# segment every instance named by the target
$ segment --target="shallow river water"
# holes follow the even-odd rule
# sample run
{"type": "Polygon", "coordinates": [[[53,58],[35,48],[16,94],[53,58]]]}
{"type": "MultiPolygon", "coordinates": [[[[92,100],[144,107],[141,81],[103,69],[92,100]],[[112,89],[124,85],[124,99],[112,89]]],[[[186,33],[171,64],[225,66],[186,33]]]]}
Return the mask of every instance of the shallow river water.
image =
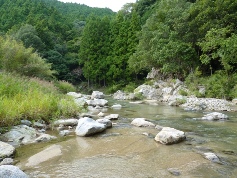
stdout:
{"type": "Polygon", "coordinates": [[[190,178],[195,177],[202,178],[233,178],[237,177],[237,116],[235,112],[226,112],[230,119],[228,121],[216,122],[194,120],[193,118],[201,117],[206,113],[200,112],[188,112],[178,107],[172,107],[162,104],[155,105],[143,104],[133,104],[123,101],[117,101],[109,100],[111,106],[115,102],[123,106],[121,110],[116,110],[108,109],[108,113],[118,113],[120,118],[113,127],[100,134],[90,137],[69,136],[56,142],[48,144],[41,144],[24,146],[18,149],[18,166],[26,172],[30,177],[43,178],[76,178],[151,178],[176,177],[167,170],[170,168],[176,168],[180,173],[180,177],[190,178]],[[154,137],[159,131],[153,128],[140,128],[131,126],[131,120],[136,117],[143,117],[156,124],[163,126],[172,127],[183,131],[187,133],[187,140],[178,144],[168,146],[155,142],[154,137]],[[29,166],[29,158],[36,153],[49,147],[51,145],[58,146],[61,150],[60,154],[47,161],[43,161],[39,164],[29,166]],[[205,152],[213,152],[221,158],[221,164],[213,163],[206,159],[201,155],[205,152]],[[148,137],[142,133],[149,133],[148,137]]]}

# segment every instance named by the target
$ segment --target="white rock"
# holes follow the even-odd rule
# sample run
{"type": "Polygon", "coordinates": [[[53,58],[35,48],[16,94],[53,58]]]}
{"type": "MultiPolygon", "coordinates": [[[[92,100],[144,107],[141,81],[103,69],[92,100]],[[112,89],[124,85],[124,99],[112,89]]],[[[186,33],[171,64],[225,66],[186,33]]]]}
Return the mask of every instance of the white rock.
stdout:
{"type": "Polygon", "coordinates": [[[17,167],[12,165],[3,165],[1,166],[0,167],[0,177],[3,178],[28,178],[28,176],[22,171],[17,167]]]}
{"type": "Polygon", "coordinates": [[[56,139],[57,137],[49,135],[50,134],[43,134],[41,135],[37,138],[34,140],[37,142],[45,142],[49,141],[53,139],[56,139]]]}
{"type": "Polygon", "coordinates": [[[209,153],[204,153],[204,157],[209,160],[213,162],[220,162],[220,161],[217,155],[211,152],[207,152],[209,153]]]}
{"type": "Polygon", "coordinates": [[[107,105],[108,101],[104,99],[95,99],[91,100],[86,100],[87,104],[90,106],[98,106],[105,107],[103,106],[107,105]]]}
{"type": "Polygon", "coordinates": [[[14,162],[15,161],[11,158],[4,158],[3,161],[1,161],[0,165],[12,165],[14,162]]]}
{"type": "Polygon", "coordinates": [[[114,104],[116,105],[111,106],[111,108],[116,109],[121,109],[122,107],[122,105],[118,104],[114,104]]]}
{"type": "Polygon", "coordinates": [[[112,126],[112,122],[108,119],[104,119],[106,118],[102,119],[98,119],[96,120],[97,122],[105,125],[107,129],[108,128],[111,128],[112,126]]]}
{"type": "Polygon", "coordinates": [[[107,127],[103,124],[99,123],[92,119],[87,117],[79,119],[79,121],[75,131],[76,133],[76,135],[81,136],[87,136],[92,135],[96,133],[104,131],[106,128],[107,127]]]}
{"type": "Polygon", "coordinates": [[[70,118],[72,119],[64,119],[58,120],[53,123],[54,126],[64,125],[65,126],[73,126],[77,125],[78,121],[78,119],[70,118]]]}
{"type": "Polygon", "coordinates": [[[206,115],[203,115],[205,116],[200,119],[204,120],[214,121],[219,120],[224,120],[228,119],[228,116],[222,113],[217,112],[214,112],[210,113],[206,115]]]}
{"type": "Polygon", "coordinates": [[[105,113],[101,112],[97,115],[100,117],[104,117],[105,115],[105,113]]]}
{"type": "Polygon", "coordinates": [[[184,140],[185,140],[186,137],[184,132],[179,130],[177,130],[173,128],[168,127],[164,127],[156,136],[155,139],[156,141],[161,143],[164,144],[168,144],[166,145],[171,144],[178,143],[184,140]]]}
{"type": "Polygon", "coordinates": [[[104,96],[103,92],[97,91],[93,91],[91,97],[91,99],[104,99],[105,96],[104,96]]]}
{"type": "Polygon", "coordinates": [[[118,120],[119,116],[119,114],[111,114],[107,116],[105,116],[105,119],[114,120],[118,120]]]}
{"type": "Polygon", "coordinates": [[[20,126],[15,126],[8,132],[2,135],[8,140],[6,141],[10,141],[15,145],[25,144],[34,143],[36,138],[39,133],[37,130],[31,127],[29,127],[25,125],[18,125],[20,126]]]}
{"type": "Polygon", "coordinates": [[[11,145],[0,141],[0,159],[7,157],[9,157],[13,155],[15,151],[15,148],[11,145]]]}
{"type": "Polygon", "coordinates": [[[148,121],[147,122],[145,118],[136,118],[130,123],[133,125],[139,127],[155,127],[155,124],[152,123],[148,121]]]}

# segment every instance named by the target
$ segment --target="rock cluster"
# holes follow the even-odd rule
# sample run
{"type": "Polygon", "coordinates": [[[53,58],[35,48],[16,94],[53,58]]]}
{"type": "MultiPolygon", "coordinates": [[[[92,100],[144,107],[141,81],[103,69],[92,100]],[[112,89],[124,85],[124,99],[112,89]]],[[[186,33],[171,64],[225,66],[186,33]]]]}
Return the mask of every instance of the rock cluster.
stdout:
{"type": "Polygon", "coordinates": [[[228,116],[222,113],[217,112],[213,112],[208,114],[207,114],[202,117],[201,120],[218,121],[216,120],[227,120],[228,118],[228,116]]]}
{"type": "Polygon", "coordinates": [[[230,105],[231,107],[232,103],[227,101],[228,100],[221,99],[209,98],[205,98],[189,97],[187,99],[185,104],[181,105],[183,107],[187,110],[206,110],[223,111],[229,111],[231,110],[230,105]]]}

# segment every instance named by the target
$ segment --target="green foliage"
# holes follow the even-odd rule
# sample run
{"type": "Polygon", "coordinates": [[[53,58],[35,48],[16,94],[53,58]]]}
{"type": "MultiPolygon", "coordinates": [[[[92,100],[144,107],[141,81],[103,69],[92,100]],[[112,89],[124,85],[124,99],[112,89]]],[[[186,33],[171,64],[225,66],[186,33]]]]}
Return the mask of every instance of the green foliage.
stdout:
{"type": "MultiPolygon", "coordinates": [[[[219,67],[220,67],[226,71],[227,73],[233,71],[235,64],[236,66],[237,60],[236,54],[237,52],[237,35],[235,34],[230,34],[229,30],[225,28],[220,28],[222,29],[212,29],[208,31],[203,42],[198,43],[201,48],[203,52],[203,53],[200,57],[200,59],[202,63],[207,65],[211,65],[215,62],[212,61],[215,60],[219,62],[219,67]]],[[[212,68],[216,68],[214,65],[212,68]]]]}
{"type": "Polygon", "coordinates": [[[55,83],[54,81],[54,85],[58,88],[59,91],[65,94],[69,92],[75,92],[76,90],[75,86],[74,86],[70,83],[66,81],[56,81],[55,83]]]}
{"type": "Polygon", "coordinates": [[[113,84],[109,86],[106,91],[108,93],[114,93],[119,90],[123,87],[121,84],[113,84]]]}
{"type": "Polygon", "coordinates": [[[183,90],[179,90],[179,94],[183,96],[188,96],[188,95],[187,91],[183,90]]]}
{"type": "Polygon", "coordinates": [[[141,92],[137,92],[136,94],[135,92],[135,96],[134,99],[137,100],[143,100],[145,98],[142,94],[141,92]]]}
{"type": "Polygon", "coordinates": [[[1,73],[0,76],[0,113],[0,127],[14,125],[19,123],[21,119],[27,119],[32,121],[40,119],[44,120],[49,123],[51,119],[57,118],[61,116],[69,117],[70,116],[74,116],[81,110],[75,104],[73,100],[68,96],[62,95],[53,84],[45,81],[40,80],[36,78],[31,78],[21,77],[16,75],[1,73]]]}
{"type": "Polygon", "coordinates": [[[162,0],[158,2],[155,9],[155,13],[147,20],[146,24],[142,28],[140,40],[136,52],[130,57],[129,62],[130,67],[137,73],[144,69],[150,69],[153,67],[155,67],[165,74],[172,75],[176,77],[182,78],[186,76],[192,69],[197,63],[197,56],[195,50],[192,45],[190,41],[186,40],[185,35],[189,29],[185,28],[187,12],[190,8],[190,4],[184,0],[172,1],[168,1],[162,0]]]}
{"type": "Polygon", "coordinates": [[[137,87],[136,83],[130,82],[130,83],[126,85],[123,89],[125,92],[129,93],[133,93],[135,88],[137,87]]]}
{"type": "Polygon", "coordinates": [[[52,77],[54,72],[51,70],[51,66],[48,62],[47,64],[44,58],[43,60],[37,53],[33,52],[33,48],[24,48],[23,44],[11,39],[8,37],[4,38],[0,37],[0,69],[5,71],[8,72],[14,72],[23,75],[34,77],[47,78],[52,77]]]}
{"type": "Polygon", "coordinates": [[[217,71],[216,73],[209,77],[205,79],[204,84],[204,85],[206,88],[206,97],[219,98],[226,99],[230,99],[230,94],[234,87],[236,83],[236,81],[234,81],[232,77],[227,76],[224,71],[217,71]],[[224,83],[224,87],[223,85],[224,83]]]}

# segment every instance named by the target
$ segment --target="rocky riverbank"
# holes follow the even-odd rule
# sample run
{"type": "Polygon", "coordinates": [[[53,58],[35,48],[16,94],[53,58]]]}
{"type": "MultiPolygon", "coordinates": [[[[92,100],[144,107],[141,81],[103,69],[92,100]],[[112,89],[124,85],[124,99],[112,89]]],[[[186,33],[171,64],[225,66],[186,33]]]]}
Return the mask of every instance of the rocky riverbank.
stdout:
{"type": "MultiPolygon", "coordinates": [[[[123,107],[119,104],[109,106],[104,94],[98,91],[94,91],[91,95],[85,95],[78,93],[71,92],[67,94],[72,96],[77,104],[80,106],[86,107],[88,111],[87,113],[80,113],[77,118],[67,118],[54,121],[51,125],[47,125],[42,121],[32,122],[25,120],[21,120],[21,125],[15,126],[8,132],[0,136],[1,141],[0,144],[0,157],[1,165],[10,165],[14,164],[14,156],[16,147],[39,142],[46,142],[63,136],[72,135],[76,135],[81,137],[94,135],[103,131],[117,124],[113,121],[121,118],[117,113],[111,114],[106,114],[109,107],[115,109],[120,109],[123,107]],[[53,136],[46,133],[48,129],[55,129],[59,134],[53,136]]],[[[135,89],[133,93],[127,94],[121,91],[118,91],[113,95],[114,99],[121,100],[133,100],[137,99],[137,96],[142,96],[143,100],[134,102],[133,103],[138,104],[145,101],[151,104],[152,103],[164,102],[171,106],[179,106],[183,108],[187,111],[201,110],[210,111],[232,111],[235,104],[236,103],[220,99],[206,98],[198,98],[194,96],[187,96],[181,95],[182,91],[189,92],[182,82],[178,80],[173,81],[172,83],[159,80],[152,85],[142,85],[135,89]]],[[[157,135],[153,136],[155,141],[166,145],[174,144],[186,140],[186,133],[180,130],[173,128],[157,125],[145,119],[147,118],[132,118],[131,125],[138,127],[152,127],[157,129],[157,135]]],[[[222,120],[227,120],[228,116],[218,112],[212,112],[200,118],[192,118],[195,120],[206,120],[211,121],[222,120]]],[[[205,158],[214,162],[220,162],[218,156],[211,152],[201,152],[205,158]]],[[[13,172],[14,174],[19,172],[18,168],[14,166],[6,167],[0,165],[0,171],[5,171],[8,175],[8,171],[13,172]]],[[[51,157],[44,156],[43,162],[53,157],[51,157]]],[[[56,148],[60,151],[57,153],[61,153],[60,148],[56,148]]],[[[149,136],[149,133],[143,133],[148,136],[149,136]]],[[[22,175],[27,176],[22,173],[22,175]]]]}

